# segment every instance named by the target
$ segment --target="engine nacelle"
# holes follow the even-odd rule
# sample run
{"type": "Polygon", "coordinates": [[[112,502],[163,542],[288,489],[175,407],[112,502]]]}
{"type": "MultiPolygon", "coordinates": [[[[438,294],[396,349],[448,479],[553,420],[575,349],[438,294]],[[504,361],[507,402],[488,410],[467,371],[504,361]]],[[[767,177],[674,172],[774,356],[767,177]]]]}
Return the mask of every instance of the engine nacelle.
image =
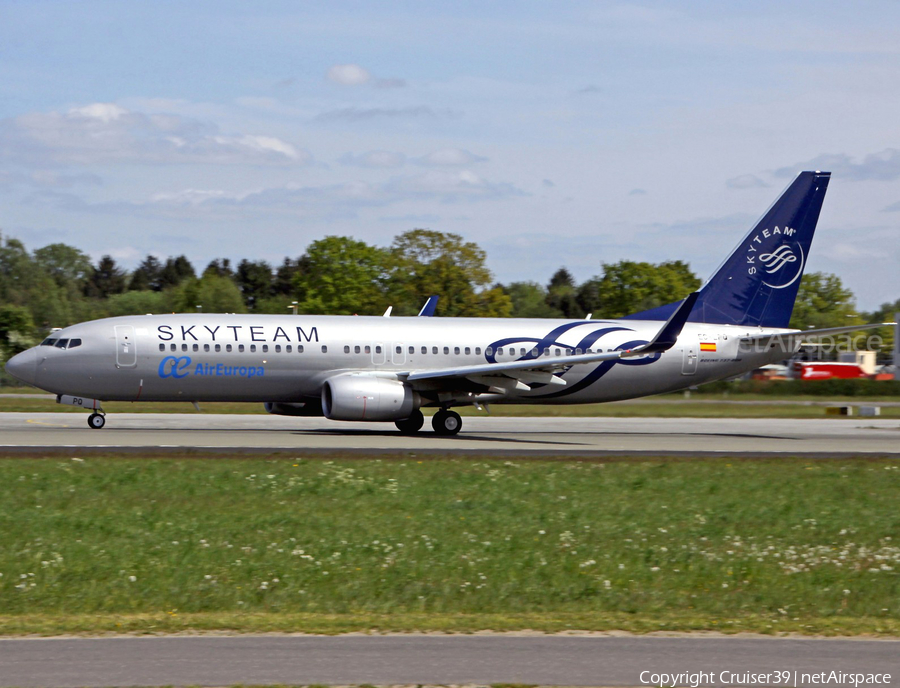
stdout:
{"type": "Polygon", "coordinates": [[[362,421],[394,421],[408,418],[419,406],[421,402],[418,394],[402,382],[366,374],[349,374],[333,377],[325,382],[322,392],[322,409],[325,416],[333,420],[362,421]]]}
{"type": "Polygon", "coordinates": [[[297,416],[317,416],[321,417],[323,414],[322,405],[314,396],[310,401],[294,403],[276,402],[265,402],[264,407],[267,412],[274,415],[297,416]]]}

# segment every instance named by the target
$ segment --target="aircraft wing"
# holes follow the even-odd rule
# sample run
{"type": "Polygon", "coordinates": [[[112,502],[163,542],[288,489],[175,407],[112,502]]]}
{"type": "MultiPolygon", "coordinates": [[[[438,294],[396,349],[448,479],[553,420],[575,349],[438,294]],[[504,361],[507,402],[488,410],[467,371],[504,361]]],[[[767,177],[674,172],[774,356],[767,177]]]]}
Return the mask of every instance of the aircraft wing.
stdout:
{"type": "Polygon", "coordinates": [[[874,323],[862,325],[841,326],[841,327],[806,330],[796,330],[745,336],[741,338],[741,342],[760,342],[768,340],[773,340],[784,337],[796,339],[814,338],[828,336],[884,327],[894,326],[898,323],[890,322],[884,323],[874,323]]]}
{"type": "Polygon", "coordinates": [[[601,362],[633,357],[665,351],[673,347],[699,295],[696,291],[689,295],[680,305],[651,341],[634,349],[556,357],[542,356],[532,359],[498,363],[492,363],[424,371],[400,373],[400,377],[410,382],[433,380],[467,379],[473,382],[491,387],[528,389],[527,384],[532,383],[565,385],[566,381],[555,374],[576,365],[601,362]]]}

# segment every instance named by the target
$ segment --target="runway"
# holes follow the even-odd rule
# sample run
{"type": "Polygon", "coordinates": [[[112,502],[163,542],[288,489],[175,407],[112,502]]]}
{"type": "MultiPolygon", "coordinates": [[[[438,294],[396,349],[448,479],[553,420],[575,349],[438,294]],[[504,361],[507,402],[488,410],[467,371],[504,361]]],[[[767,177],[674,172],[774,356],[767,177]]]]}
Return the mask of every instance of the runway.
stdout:
{"type": "Polygon", "coordinates": [[[116,414],[108,416],[106,428],[94,431],[86,426],[86,414],[32,413],[0,413],[0,452],[7,454],[129,452],[177,452],[270,454],[283,453],[298,455],[328,452],[363,454],[418,452],[537,456],[546,455],[596,456],[613,455],[682,456],[711,455],[740,456],[799,456],[817,458],[860,456],[900,456],[900,421],[893,419],[843,418],[819,419],[598,418],[504,418],[485,416],[465,418],[463,430],[457,437],[439,437],[429,430],[412,437],[400,435],[390,423],[338,423],[324,419],[253,415],[162,414],[116,414]]]}
{"type": "Polygon", "coordinates": [[[651,673],[710,672],[718,679],[712,685],[748,685],[730,675],[770,673],[770,680],[756,682],[773,686],[772,671],[787,671],[794,680],[781,685],[815,685],[801,680],[804,673],[832,672],[892,675],[885,683],[892,686],[900,672],[900,641],[817,639],[604,637],[536,636],[400,636],[285,636],[11,639],[0,640],[0,686],[32,687],[201,685],[270,684],[468,684],[515,683],[581,686],[635,686],[653,684],[651,673]]]}

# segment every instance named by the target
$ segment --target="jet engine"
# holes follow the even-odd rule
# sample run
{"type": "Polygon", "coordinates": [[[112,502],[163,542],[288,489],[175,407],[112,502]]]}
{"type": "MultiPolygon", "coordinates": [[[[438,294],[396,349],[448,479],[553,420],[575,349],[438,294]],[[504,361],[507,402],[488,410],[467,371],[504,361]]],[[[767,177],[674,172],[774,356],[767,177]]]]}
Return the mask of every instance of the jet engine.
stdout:
{"type": "Polygon", "coordinates": [[[323,416],[322,404],[314,397],[308,401],[295,403],[275,402],[265,402],[264,405],[266,411],[271,414],[289,416],[323,416]]]}
{"type": "Polygon", "coordinates": [[[394,421],[409,418],[421,404],[420,396],[403,382],[367,374],[348,374],[334,377],[325,382],[322,392],[322,409],[326,417],[333,420],[360,421],[394,421]]]}

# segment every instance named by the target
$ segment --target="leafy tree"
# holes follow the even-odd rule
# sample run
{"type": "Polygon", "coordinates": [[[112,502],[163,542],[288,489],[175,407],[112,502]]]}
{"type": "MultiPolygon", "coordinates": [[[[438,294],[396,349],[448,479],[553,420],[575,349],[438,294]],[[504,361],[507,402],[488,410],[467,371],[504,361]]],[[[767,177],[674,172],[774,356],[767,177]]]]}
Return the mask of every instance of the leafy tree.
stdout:
{"type": "Polygon", "coordinates": [[[52,277],[58,286],[67,290],[83,291],[84,285],[93,270],[90,258],[80,250],[62,243],[54,243],[38,249],[33,252],[35,262],[42,270],[52,277]]]}
{"type": "Polygon", "coordinates": [[[376,314],[385,307],[384,287],[387,268],[387,255],[385,251],[349,237],[328,236],[311,244],[299,261],[300,269],[296,276],[295,287],[299,302],[299,311],[303,313],[354,314],[376,314]]]}
{"type": "MultiPolygon", "coordinates": [[[[879,322],[893,322],[897,313],[900,313],[900,298],[893,302],[884,303],[877,309],[870,313],[863,314],[863,318],[868,322],[872,323],[879,322]]],[[[886,355],[893,353],[895,340],[896,326],[887,326],[889,327],[878,328],[875,332],[883,341],[881,352],[886,355]]]]}
{"type": "Polygon", "coordinates": [[[552,309],[559,312],[566,318],[577,318],[585,316],[576,298],[576,288],[574,278],[566,268],[562,267],[552,276],[547,288],[547,305],[552,309]]]}
{"type": "Polygon", "coordinates": [[[864,323],[863,319],[856,311],[855,299],[851,291],[845,288],[837,275],[820,272],[803,274],[789,327],[800,329],[837,327],[864,323]]]}
{"type": "Polygon", "coordinates": [[[534,282],[515,282],[503,287],[503,291],[509,296],[512,304],[511,316],[519,318],[563,318],[562,312],[550,306],[547,302],[548,294],[544,287],[534,282]]]}
{"type": "Polygon", "coordinates": [[[11,305],[0,305],[0,353],[6,358],[28,348],[34,344],[32,336],[35,327],[30,313],[26,307],[11,305]]]}
{"type": "Polygon", "coordinates": [[[129,284],[129,289],[135,291],[141,291],[148,290],[161,291],[160,278],[163,267],[159,259],[153,255],[148,255],[132,273],[129,284]]]}
{"type": "Polygon", "coordinates": [[[107,298],[113,294],[123,293],[126,287],[126,279],[125,272],[117,266],[115,261],[110,255],[104,255],[89,276],[85,286],[85,292],[87,296],[95,298],[107,298]]]}
{"type": "Polygon", "coordinates": [[[169,257],[161,270],[159,277],[159,284],[161,289],[164,289],[176,286],[188,279],[192,279],[196,277],[194,269],[188,259],[183,255],[173,258],[169,257]]]}
{"type": "Polygon", "coordinates": [[[391,302],[399,314],[415,315],[429,296],[439,295],[437,315],[451,316],[504,317],[511,312],[512,302],[499,286],[489,287],[492,275],[485,265],[485,252],[474,243],[464,241],[460,235],[416,228],[396,237],[390,248],[390,273],[389,290],[391,302]]]}
{"type": "Polygon", "coordinates": [[[682,299],[700,286],[700,281],[691,271],[688,265],[681,261],[664,262],[656,265],[647,262],[621,261],[614,264],[604,264],[604,272],[597,285],[600,308],[594,310],[595,316],[610,318],[620,317],[649,309],[682,299]]]}
{"type": "Polygon", "coordinates": [[[245,303],[249,309],[254,310],[259,302],[272,294],[272,267],[266,261],[251,261],[244,259],[239,264],[235,276],[235,281],[242,294],[245,303]]]}
{"type": "Polygon", "coordinates": [[[164,292],[149,290],[129,291],[110,296],[104,304],[107,317],[128,315],[157,314],[173,311],[173,296],[171,292],[164,292]]]}
{"type": "Polygon", "coordinates": [[[180,312],[194,312],[198,310],[198,305],[205,313],[247,313],[240,291],[231,279],[208,272],[199,279],[189,279],[171,290],[173,309],[180,312]]]}
{"type": "Polygon", "coordinates": [[[204,276],[210,273],[220,277],[234,278],[234,272],[231,266],[231,261],[227,257],[222,259],[215,259],[208,264],[203,273],[204,276]]]}
{"type": "Polygon", "coordinates": [[[293,296],[295,292],[297,277],[300,272],[300,259],[294,260],[286,256],[277,270],[273,281],[272,290],[275,295],[293,296]]]}

